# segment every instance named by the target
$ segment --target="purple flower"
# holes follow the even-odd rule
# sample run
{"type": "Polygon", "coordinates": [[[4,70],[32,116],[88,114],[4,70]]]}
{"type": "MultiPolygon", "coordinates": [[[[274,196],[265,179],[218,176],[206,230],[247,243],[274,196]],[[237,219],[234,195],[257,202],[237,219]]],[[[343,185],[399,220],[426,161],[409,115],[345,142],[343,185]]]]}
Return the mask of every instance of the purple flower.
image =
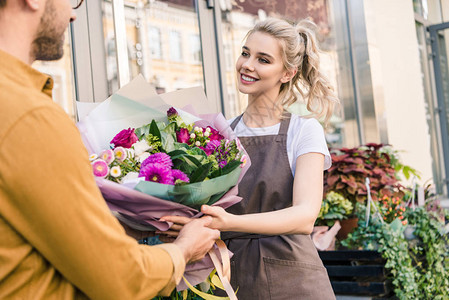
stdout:
{"type": "Polygon", "coordinates": [[[141,168],[142,168],[149,164],[160,164],[167,168],[171,168],[173,165],[173,163],[169,155],[165,153],[159,152],[151,155],[147,158],[141,163],[141,168]]]}
{"type": "Polygon", "coordinates": [[[205,152],[207,156],[211,155],[216,149],[219,145],[220,147],[220,142],[217,140],[212,140],[205,146],[207,147],[198,147],[201,148],[205,152]]]}
{"type": "Polygon", "coordinates": [[[112,139],[110,143],[115,145],[113,146],[118,147],[120,146],[126,148],[131,148],[131,147],[134,143],[138,141],[138,139],[135,133],[133,128],[129,128],[121,131],[112,139]]]}
{"type": "Polygon", "coordinates": [[[188,143],[189,139],[190,139],[190,135],[189,131],[185,128],[180,128],[180,130],[176,131],[177,141],[177,142],[182,143],[188,143]]]}
{"type": "Polygon", "coordinates": [[[225,160],[220,160],[218,164],[220,168],[222,168],[226,166],[227,165],[227,161],[225,160]]]}
{"type": "Polygon", "coordinates": [[[174,181],[176,183],[177,180],[183,181],[184,182],[189,183],[189,179],[187,175],[181,171],[176,169],[172,169],[174,170],[171,170],[174,181]]]}
{"type": "Polygon", "coordinates": [[[178,116],[178,113],[174,107],[170,107],[167,112],[167,117],[170,118],[178,116]]]}
{"type": "Polygon", "coordinates": [[[209,138],[211,140],[216,140],[220,141],[225,138],[223,137],[225,136],[223,136],[215,129],[209,126],[206,127],[210,129],[210,133],[209,138]]]}
{"type": "Polygon", "coordinates": [[[168,168],[160,164],[156,163],[152,164],[148,164],[142,168],[141,168],[139,173],[139,177],[144,177],[146,181],[150,181],[159,183],[164,184],[172,185],[174,184],[174,180],[172,174],[171,169],[168,168]]]}

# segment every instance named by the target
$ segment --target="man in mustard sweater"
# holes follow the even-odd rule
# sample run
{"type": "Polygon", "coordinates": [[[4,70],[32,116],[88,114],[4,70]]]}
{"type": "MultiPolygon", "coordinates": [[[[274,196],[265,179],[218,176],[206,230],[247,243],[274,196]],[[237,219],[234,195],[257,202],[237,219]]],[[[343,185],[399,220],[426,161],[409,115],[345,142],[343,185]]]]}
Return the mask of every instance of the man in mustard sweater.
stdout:
{"type": "Polygon", "coordinates": [[[69,22],[76,19],[69,0],[0,0],[0,299],[150,299],[159,294],[168,295],[179,281],[187,262],[202,258],[219,236],[218,231],[207,228],[210,219],[204,218],[188,223],[174,242],[152,247],[139,244],[127,235],[117,220],[111,214],[94,181],[88,156],[75,125],[64,112],[51,100],[53,81],[48,77],[29,66],[35,60],[52,60],[62,58],[64,32],[69,22]]]}

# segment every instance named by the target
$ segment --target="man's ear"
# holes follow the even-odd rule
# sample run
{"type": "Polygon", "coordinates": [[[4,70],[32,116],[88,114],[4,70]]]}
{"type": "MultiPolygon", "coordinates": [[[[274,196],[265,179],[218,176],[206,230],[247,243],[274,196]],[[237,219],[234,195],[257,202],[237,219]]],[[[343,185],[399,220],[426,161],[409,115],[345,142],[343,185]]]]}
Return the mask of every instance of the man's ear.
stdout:
{"type": "Polygon", "coordinates": [[[288,82],[295,76],[297,72],[297,68],[294,68],[286,71],[285,72],[282,78],[281,77],[281,82],[284,83],[288,82]]]}
{"type": "Polygon", "coordinates": [[[45,4],[43,2],[45,1],[41,0],[22,0],[26,3],[24,4],[30,8],[30,9],[35,11],[39,9],[40,5],[41,5],[45,4]]]}

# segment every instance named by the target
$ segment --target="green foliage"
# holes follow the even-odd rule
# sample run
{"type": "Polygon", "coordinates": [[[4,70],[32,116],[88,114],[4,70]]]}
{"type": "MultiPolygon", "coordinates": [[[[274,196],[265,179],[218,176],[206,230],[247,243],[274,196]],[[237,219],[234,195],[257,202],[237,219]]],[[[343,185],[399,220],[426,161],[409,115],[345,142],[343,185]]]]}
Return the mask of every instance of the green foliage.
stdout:
{"type": "Polygon", "coordinates": [[[347,218],[351,214],[353,210],[353,206],[351,202],[340,194],[332,191],[327,193],[323,200],[321,204],[321,208],[319,214],[315,223],[316,226],[322,225],[329,226],[333,226],[336,220],[342,220],[347,218]]]}
{"type": "Polygon", "coordinates": [[[418,282],[421,293],[421,298],[428,299],[449,299],[449,264],[447,260],[449,256],[448,239],[448,234],[443,226],[443,223],[439,220],[439,216],[432,212],[428,212],[424,207],[419,208],[407,211],[407,217],[411,225],[415,226],[414,234],[417,238],[415,245],[412,249],[412,254],[415,261],[416,268],[420,275],[418,282]]]}
{"type": "MultiPolygon", "coordinates": [[[[389,274],[395,289],[396,296],[400,299],[449,299],[449,265],[447,260],[449,256],[448,239],[447,233],[444,229],[444,224],[435,213],[427,211],[423,206],[413,210],[408,208],[404,214],[405,221],[397,218],[390,222],[382,222],[383,215],[372,213],[367,227],[366,224],[366,209],[364,205],[357,203],[356,214],[359,218],[358,226],[355,231],[349,234],[347,239],[340,242],[343,246],[353,249],[378,250],[386,260],[385,267],[389,270],[389,274]],[[403,235],[407,223],[414,232],[414,239],[408,239],[403,235]]],[[[372,203],[371,212],[375,211],[376,203],[372,203]]]]}

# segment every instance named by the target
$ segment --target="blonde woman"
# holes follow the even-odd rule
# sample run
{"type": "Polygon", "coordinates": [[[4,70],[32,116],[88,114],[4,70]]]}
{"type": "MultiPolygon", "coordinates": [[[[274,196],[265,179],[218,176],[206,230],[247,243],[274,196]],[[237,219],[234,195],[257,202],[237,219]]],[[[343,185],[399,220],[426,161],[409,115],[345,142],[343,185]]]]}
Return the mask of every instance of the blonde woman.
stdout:
{"type": "MultiPolygon", "coordinates": [[[[323,118],[327,121],[331,116],[334,103],[338,102],[328,82],[319,70],[319,51],[313,28],[314,24],[309,21],[302,21],[294,26],[283,20],[270,18],[257,24],[247,35],[241,54],[236,63],[239,91],[248,95],[248,105],[244,113],[229,121],[251,158],[251,166],[239,185],[239,195],[244,199],[226,211],[219,207],[202,206],[202,212],[213,217],[210,227],[221,230],[221,236],[234,255],[231,260],[231,283],[240,299],[300,299],[327,300],[335,298],[328,276],[310,237],[314,223],[320,209],[323,192],[323,170],[330,168],[331,160],[325,140],[323,129],[315,118],[323,118]],[[314,118],[288,114],[286,108],[298,100],[299,94],[314,118]]],[[[180,228],[188,221],[183,218],[172,216],[164,218],[174,222],[173,231],[180,228]]]]}

